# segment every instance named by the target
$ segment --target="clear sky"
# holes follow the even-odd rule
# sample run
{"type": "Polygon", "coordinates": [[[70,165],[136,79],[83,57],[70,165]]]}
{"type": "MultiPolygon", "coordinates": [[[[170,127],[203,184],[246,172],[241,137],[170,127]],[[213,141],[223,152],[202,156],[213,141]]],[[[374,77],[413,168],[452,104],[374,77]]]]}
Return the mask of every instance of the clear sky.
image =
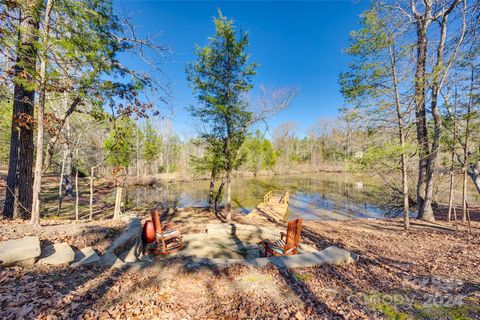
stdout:
{"type": "Polygon", "coordinates": [[[199,1],[142,1],[114,0],[116,6],[134,16],[134,22],[140,33],[153,35],[162,32],[157,40],[173,49],[163,68],[171,83],[173,91],[173,99],[172,103],[174,114],[173,125],[177,133],[188,136],[195,135],[193,121],[184,108],[196,102],[186,80],[185,67],[187,63],[195,60],[194,50],[196,45],[205,46],[208,37],[214,34],[214,26],[212,20],[219,7],[224,15],[235,20],[235,25],[240,29],[249,32],[251,59],[259,64],[258,73],[254,82],[254,93],[262,84],[270,88],[289,86],[295,86],[300,90],[290,107],[269,120],[269,127],[273,128],[282,122],[293,121],[299,125],[299,134],[303,135],[318,117],[334,117],[343,103],[338,84],[338,74],[347,68],[349,57],[342,53],[342,49],[348,46],[348,32],[358,27],[358,16],[369,4],[365,1],[240,1],[207,2],[199,1]]]}

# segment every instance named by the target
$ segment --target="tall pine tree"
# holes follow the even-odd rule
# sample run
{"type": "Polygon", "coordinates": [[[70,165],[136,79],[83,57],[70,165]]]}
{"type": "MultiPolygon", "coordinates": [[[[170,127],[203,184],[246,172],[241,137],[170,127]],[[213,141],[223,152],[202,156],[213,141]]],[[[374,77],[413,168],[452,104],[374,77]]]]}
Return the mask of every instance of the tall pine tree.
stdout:
{"type": "Polygon", "coordinates": [[[215,35],[209,39],[208,44],[202,48],[198,48],[196,52],[198,59],[188,67],[188,79],[192,85],[194,93],[199,103],[189,108],[191,115],[202,121],[205,129],[202,135],[206,142],[213,141],[215,148],[221,147],[223,170],[225,174],[224,181],[220,186],[219,194],[224,184],[226,185],[226,219],[228,223],[231,219],[231,173],[240,163],[239,151],[245,139],[247,130],[252,118],[252,114],[248,109],[248,104],[244,97],[247,92],[252,89],[252,78],[256,73],[256,63],[249,63],[249,56],[246,52],[248,44],[248,34],[243,32],[237,34],[233,21],[228,19],[219,11],[218,18],[214,18],[215,30],[215,35]],[[217,146],[219,140],[221,145],[217,146]]]}

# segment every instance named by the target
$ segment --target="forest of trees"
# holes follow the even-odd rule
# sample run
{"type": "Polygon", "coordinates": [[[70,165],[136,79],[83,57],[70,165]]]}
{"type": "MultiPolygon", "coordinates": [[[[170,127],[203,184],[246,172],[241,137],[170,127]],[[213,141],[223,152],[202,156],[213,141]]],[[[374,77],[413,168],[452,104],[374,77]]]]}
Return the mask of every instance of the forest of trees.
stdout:
{"type": "Polygon", "coordinates": [[[351,46],[345,51],[354,58],[349,71],[342,73],[340,79],[342,92],[360,118],[377,130],[387,127],[396,128],[397,133],[387,146],[376,147],[377,152],[396,153],[402,178],[402,190],[404,201],[405,228],[408,228],[409,198],[407,158],[415,157],[418,166],[414,177],[416,194],[415,201],[419,218],[429,221],[435,220],[432,206],[436,175],[440,166],[443,154],[448,154],[443,166],[448,167],[451,174],[451,185],[449,215],[452,207],[453,182],[455,171],[463,173],[463,220],[468,219],[466,192],[468,175],[480,193],[479,169],[480,165],[479,120],[479,96],[480,92],[479,71],[480,48],[479,35],[480,28],[479,3],[458,0],[450,1],[433,1],[403,3],[375,1],[361,16],[362,28],[351,33],[351,46]]]}
{"type": "Polygon", "coordinates": [[[121,202],[121,188],[125,177],[165,174],[211,179],[210,204],[214,207],[225,192],[228,210],[230,201],[230,180],[234,174],[288,173],[304,171],[343,170],[394,172],[403,202],[407,227],[410,207],[417,208],[420,218],[434,221],[433,198],[437,173],[450,173],[452,189],[457,176],[461,174],[463,198],[450,197],[450,205],[462,203],[463,219],[467,219],[467,188],[476,187],[480,193],[480,19],[478,3],[459,0],[450,1],[374,2],[361,16],[361,28],[350,34],[350,45],[344,52],[353,59],[348,69],[341,73],[339,83],[345,102],[344,106],[327,106],[340,109],[340,116],[333,118],[319,118],[314,125],[307,127],[302,123],[286,122],[272,129],[265,125],[267,119],[287,107],[298,92],[294,87],[261,89],[262,95],[253,102],[245,97],[251,90],[257,64],[251,59],[247,33],[238,32],[232,21],[219,12],[214,21],[215,33],[205,46],[196,48],[196,60],[188,65],[186,75],[198,103],[187,109],[202,125],[195,137],[185,137],[176,133],[169,119],[171,92],[161,69],[167,49],[153,39],[140,37],[129,19],[117,16],[110,1],[30,0],[2,2],[0,12],[0,80],[0,166],[7,169],[3,217],[21,217],[37,224],[40,218],[43,174],[54,174],[60,177],[60,197],[75,195],[75,179],[89,179],[92,200],[96,178],[107,177],[116,180],[117,196],[121,202]],[[142,69],[132,69],[120,62],[123,55],[137,60],[142,69]]]}

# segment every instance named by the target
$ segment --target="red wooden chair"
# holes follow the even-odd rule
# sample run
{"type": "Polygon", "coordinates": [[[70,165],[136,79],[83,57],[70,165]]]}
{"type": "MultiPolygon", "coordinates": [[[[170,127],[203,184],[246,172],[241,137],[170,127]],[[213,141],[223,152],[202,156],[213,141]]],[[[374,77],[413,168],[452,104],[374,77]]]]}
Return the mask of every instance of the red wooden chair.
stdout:
{"type": "Polygon", "coordinates": [[[298,254],[298,250],[302,225],[302,219],[300,218],[289,222],[287,228],[287,233],[281,232],[281,239],[276,241],[272,242],[268,240],[264,240],[258,243],[260,249],[260,253],[262,257],[275,256],[284,256],[298,254]]]}
{"type": "Polygon", "coordinates": [[[150,213],[154,228],[156,244],[151,250],[154,254],[169,254],[183,249],[183,243],[182,236],[179,230],[171,223],[167,223],[166,225],[162,225],[157,208],[150,211],[150,213]]]}

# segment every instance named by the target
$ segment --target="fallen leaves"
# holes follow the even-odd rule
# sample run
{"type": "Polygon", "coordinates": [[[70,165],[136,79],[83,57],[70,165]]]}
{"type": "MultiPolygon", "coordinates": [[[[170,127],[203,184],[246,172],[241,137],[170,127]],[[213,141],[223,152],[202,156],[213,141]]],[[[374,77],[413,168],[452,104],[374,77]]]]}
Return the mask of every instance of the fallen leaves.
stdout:
{"type": "Polygon", "coordinates": [[[73,269],[45,266],[0,268],[0,319],[204,319],[382,319],[382,315],[368,304],[366,298],[399,291],[411,298],[420,299],[437,294],[464,294],[470,299],[479,299],[480,278],[478,245],[479,239],[470,239],[461,234],[438,232],[427,229],[415,229],[407,236],[395,231],[384,231],[389,222],[377,221],[367,232],[360,222],[339,222],[305,223],[309,236],[304,241],[322,248],[334,241],[362,256],[356,264],[280,270],[270,265],[264,268],[258,268],[236,265],[221,270],[200,266],[192,270],[183,258],[161,259],[152,264],[137,268],[105,269],[98,267],[82,267],[73,269]],[[433,269],[436,276],[432,278],[433,269]]]}

